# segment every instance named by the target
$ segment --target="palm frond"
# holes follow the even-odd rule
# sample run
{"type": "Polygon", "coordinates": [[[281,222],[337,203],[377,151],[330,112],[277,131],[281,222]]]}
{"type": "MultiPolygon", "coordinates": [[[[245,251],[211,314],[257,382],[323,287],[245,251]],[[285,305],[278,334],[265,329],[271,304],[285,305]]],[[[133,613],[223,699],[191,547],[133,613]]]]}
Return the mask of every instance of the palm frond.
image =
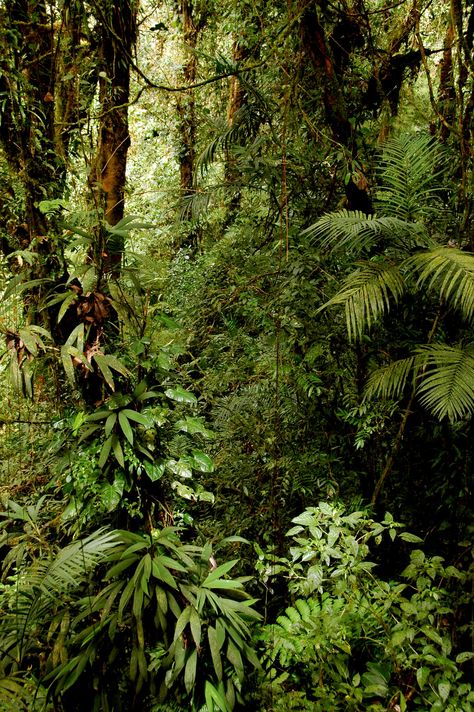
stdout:
{"type": "Polygon", "coordinates": [[[113,550],[121,544],[121,539],[116,532],[101,528],[83,540],[75,541],[59,551],[55,558],[49,561],[40,560],[28,573],[28,581],[29,585],[40,590],[44,595],[52,597],[62,593],[71,586],[78,586],[101,563],[106,560],[113,550]]]}
{"type": "Polygon", "coordinates": [[[465,347],[451,347],[444,345],[431,345],[421,346],[416,351],[426,359],[426,370],[423,375],[423,379],[418,391],[421,403],[437,417],[441,420],[446,417],[452,422],[463,418],[474,413],[474,345],[470,344],[465,347]]]}
{"type": "Polygon", "coordinates": [[[388,139],[384,146],[381,169],[379,173],[380,187],[377,192],[375,201],[376,209],[388,216],[396,216],[404,221],[421,220],[440,212],[441,203],[439,195],[440,178],[443,174],[446,161],[446,153],[431,136],[425,134],[398,136],[388,139]]]}
{"type": "Polygon", "coordinates": [[[413,355],[406,358],[397,360],[386,365],[376,369],[370,376],[365,387],[364,398],[379,397],[385,399],[396,399],[400,398],[411,376],[413,386],[416,375],[415,365],[416,357],[417,356],[413,355]]]}
{"type": "Polygon", "coordinates": [[[326,249],[330,251],[343,250],[347,253],[354,253],[358,254],[369,249],[385,237],[389,237],[392,242],[404,244],[408,241],[420,245],[429,245],[429,238],[423,226],[418,224],[408,222],[395,216],[385,217],[379,217],[375,215],[367,215],[359,211],[349,211],[344,209],[337,212],[325,214],[315,223],[302,232],[310,238],[318,242],[321,249],[326,249]]]}
{"type": "Polygon", "coordinates": [[[27,632],[32,626],[49,621],[55,613],[58,602],[64,602],[64,598],[68,591],[81,585],[98,566],[109,558],[115,550],[123,544],[119,533],[101,528],[83,540],[76,541],[62,549],[53,557],[45,557],[33,562],[27,570],[21,572],[21,585],[19,585],[16,599],[2,622],[2,646],[4,650],[17,650],[16,657],[20,660],[24,652],[24,643],[27,639],[27,632]]]}
{"type": "Polygon", "coordinates": [[[320,311],[334,305],[344,305],[348,335],[351,341],[359,340],[365,330],[369,330],[377,319],[383,314],[389,311],[392,299],[397,303],[405,289],[405,282],[397,266],[376,262],[361,263],[360,268],[346,279],[340,291],[318,310],[320,311]]]}
{"type": "Polygon", "coordinates": [[[425,286],[428,290],[437,292],[440,299],[459,311],[466,320],[471,321],[474,315],[474,254],[465,252],[458,249],[447,247],[442,247],[425,252],[421,252],[406,260],[404,265],[418,277],[417,282],[418,286],[425,286]]]}

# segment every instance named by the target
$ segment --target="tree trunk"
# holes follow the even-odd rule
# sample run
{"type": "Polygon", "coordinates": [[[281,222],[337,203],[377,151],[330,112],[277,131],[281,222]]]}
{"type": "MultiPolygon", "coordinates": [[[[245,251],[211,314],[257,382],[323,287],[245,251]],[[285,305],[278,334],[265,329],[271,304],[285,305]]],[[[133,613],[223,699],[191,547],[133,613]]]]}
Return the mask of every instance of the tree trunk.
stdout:
{"type": "MultiPolygon", "coordinates": [[[[194,89],[189,89],[178,97],[176,106],[179,122],[180,149],[179,154],[181,209],[181,213],[186,219],[190,219],[191,225],[189,231],[180,241],[180,246],[196,250],[200,241],[200,231],[198,225],[193,224],[192,217],[186,205],[188,199],[194,194],[195,186],[196,122],[196,111],[194,89]]],[[[184,85],[191,85],[195,83],[197,74],[197,58],[195,52],[200,32],[205,25],[207,17],[206,13],[201,12],[200,16],[195,18],[192,0],[181,0],[178,10],[180,14],[184,44],[189,55],[184,65],[182,75],[184,85]]]]}
{"type": "MultiPolygon", "coordinates": [[[[108,0],[101,0],[93,8],[98,24],[99,103],[100,107],[97,151],[93,160],[89,180],[96,209],[109,225],[114,226],[123,218],[127,152],[130,144],[130,138],[128,124],[128,108],[130,85],[130,68],[133,48],[136,37],[136,6],[133,0],[125,0],[119,4],[108,0]]],[[[123,239],[116,236],[110,237],[102,224],[96,234],[95,256],[99,270],[99,283],[101,275],[109,273],[115,276],[119,275],[124,245],[123,239]]]]}

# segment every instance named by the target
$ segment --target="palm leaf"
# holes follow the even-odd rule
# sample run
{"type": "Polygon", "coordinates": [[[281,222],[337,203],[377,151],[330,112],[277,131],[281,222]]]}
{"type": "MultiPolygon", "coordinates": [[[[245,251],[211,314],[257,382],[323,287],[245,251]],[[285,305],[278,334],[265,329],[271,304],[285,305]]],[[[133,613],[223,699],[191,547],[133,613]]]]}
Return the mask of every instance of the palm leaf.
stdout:
{"type": "Polygon", "coordinates": [[[326,249],[331,251],[342,250],[346,252],[359,254],[363,251],[369,249],[384,238],[390,238],[391,242],[399,242],[405,247],[408,240],[410,246],[414,240],[416,245],[429,245],[429,238],[423,226],[408,222],[395,216],[381,217],[374,215],[366,215],[360,211],[349,211],[345,209],[337,212],[326,214],[302,233],[317,241],[321,249],[326,249]]]}
{"type": "Polygon", "coordinates": [[[442,247],[425,252],[421,252],[406,260],[404,264],[408,270],[418,276],[417,285],[424,286],[431,291],[436,291],[442,301],[459,310],[465,319],[472,321],[474,314],[474,254],[465,252],[454,248],[442,247]]]}
{"type": "Polygon", "coordinates": [[[32,626],[50,621],[56,610],[58,601],[64,600],[65,593],[72,588],[76,588],[84,582],[100,563],[106,561],[122,542],[119,533],[101,528],[86,538],[72,543],[64,548],[53,558],[38,559],[27,570],[22,572],[17,598],[9,614],[4,617],[2,624],[4,635],[2,642],[4,649],[17,649],[16,656],[21,659],[28,633],[32,626]]]}
{"type": "Polygon", "coordinates": [[[470,344],[464,348],[441,345],[428,345],[419,347],[418,351],[426,360],[426,371],[421,385],[418,390],[420,402],[436,416],[440,419],[447,417],[452,423],[474,413],[474,345],[470,344]]]}
{"type": "Polygon", "coordinates": [[[389,311],[391,298],[397,303],[405,288],[405,283],[398,267],[386,263],[368,262],[360,263],[361,267],[346,279],[341,290],[325,304],[321,307],[319,311],[333,305],[344,305],[349,339],[353,341],[359,339],[365,330],[370,330],[374,322],[383,314],[389,311]]]}
{"type": "Polygon", "coordinates": [[[427,134],[398,136],[389,139],[384,145],[382,167],[379,173],[380,186],[376,195],[375,207],[386,216],[395,216],[404,221],[424,219],[440,213],[441,203],[439,196],[439,180],[443,173],[446,162],[446,152],[427,134]]]}
{"type": "Polygon", "coordinates": [[[407,358],[395,361],[377,369],[370,375],[365,388],[364,398],[380,397],[386,399],[396,399],[402,396],[411,374],[413,383],[416,374],[415,367],[416,356],[412,355],[407,358]]]}

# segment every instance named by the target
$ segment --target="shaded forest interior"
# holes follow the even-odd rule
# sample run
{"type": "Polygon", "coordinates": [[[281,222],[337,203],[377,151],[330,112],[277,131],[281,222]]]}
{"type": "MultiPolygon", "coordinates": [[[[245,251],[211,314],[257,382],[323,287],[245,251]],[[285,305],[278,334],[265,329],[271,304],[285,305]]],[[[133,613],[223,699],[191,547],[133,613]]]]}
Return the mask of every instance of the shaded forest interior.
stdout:
{"type": "Polygon", "coordinates": [[[0,508],[0,712],[130,712],[230,712],[234,710],[338,712],[470,712],[474,707],[472,481],[474,450],[474,151],[474,5],[471,0],[227,0],[12,0],[0,0],[0,508]]]}

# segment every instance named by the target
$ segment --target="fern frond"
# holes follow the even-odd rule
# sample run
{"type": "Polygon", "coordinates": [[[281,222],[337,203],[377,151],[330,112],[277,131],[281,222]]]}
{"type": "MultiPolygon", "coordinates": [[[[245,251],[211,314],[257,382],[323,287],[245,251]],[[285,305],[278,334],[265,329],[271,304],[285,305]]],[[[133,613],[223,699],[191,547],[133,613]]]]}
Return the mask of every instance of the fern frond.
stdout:
{"type": "Polygon", "coordinates": [[[385,399],[397,399],[401,396],[411,375],[414,383],[415,373],[415,365],[416,357],[413,355],[407,358],[395,361],[377,369],[370,375],[365,388],[364,399],[375,397],[379,397],[385,399]]]}
{"type": "Polygon", "coordinates": [[[470,344],[464,348],[441,345],[428,345],[420,347],[416,350],[426,359],[426,371],[418,391],[420,402],[436,416],[440,419],[447,417],[452,423],[474,413],[474,345],[470,344]]]}
{"type": "Polygon", "coordinates": [[[430,135],[414,135],[397,136],[389,139],[384,146],[382,168],[379,174],[381,186],[377,192],[375,201],[377,209],[385,215],[394,216],[406,221],[419,220],[440,212],[439,179],[443,173],[446,154],[430,135]]]}
{"type": "Polygon", "coordinates": [[[472,321],[474,314],[474,254],[465,252],[458,249],[447,247],[442,247],[425,252],[418,253],[404,262],[409,271],[417,275],[417,286],[424,286],[429,290],[438,293],[440,299],[459,311],[466,320],[472,321]]]}
{"type": "Polygon", "coordinates": [[[397,303],[405,290],[405,284],[404,279],[397,266],[375,262],[361,263],[360,268],[346,279],[341,290],[318,310],[320,311],[334,305],[345,305],[345,310],[348,335],[351,341],[358,340],[366,329],[370,330],[375,321],[383,314],[389,312],[391,298],[397,303]]]}
{"type": "Polygon", "coordinates": [[[360,211],[349,211],[344,209],[337,212],[326,214],[301,233],[317,241],[321,249],[326,249],[330,251],[343,250],[349,253],[359,253],[369,249],[384,237],[389,237],[391,241],[405,243],[408,239],[411,243],[415,237],[416,244],[429,245],[429,238],[423,226],[408,222],[395,216],[381,217],[374,215],[366,215],[360,211]]]}

